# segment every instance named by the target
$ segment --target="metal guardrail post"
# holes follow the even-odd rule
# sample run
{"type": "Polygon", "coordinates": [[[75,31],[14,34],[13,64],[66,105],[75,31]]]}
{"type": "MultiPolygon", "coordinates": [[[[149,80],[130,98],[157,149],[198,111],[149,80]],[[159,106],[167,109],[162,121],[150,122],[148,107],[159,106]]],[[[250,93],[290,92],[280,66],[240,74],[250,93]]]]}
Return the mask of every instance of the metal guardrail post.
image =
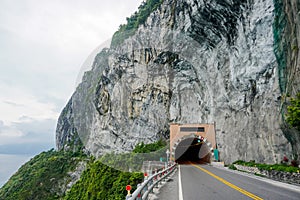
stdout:
{"type": "MultiPolygon", "coordinates": [[[[142,200],[141,197],[142,196],[141,193],[138,193],[136,199],[137,200],[142,200]]],[[[137,188],[141,187],[141,184],[139,184],[138,183],[137,188]]],[[[140,190],[140,192],[141,192],[141,191],[140,190]]]]}

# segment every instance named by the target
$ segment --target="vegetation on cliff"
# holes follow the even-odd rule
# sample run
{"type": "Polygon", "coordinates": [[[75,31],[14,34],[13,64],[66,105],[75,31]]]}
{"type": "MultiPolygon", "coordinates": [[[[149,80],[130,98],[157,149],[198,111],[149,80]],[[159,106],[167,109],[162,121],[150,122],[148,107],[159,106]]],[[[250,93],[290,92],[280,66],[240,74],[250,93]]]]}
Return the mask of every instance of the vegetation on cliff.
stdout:
{"type": "MultiPolygon", "coordinates": [[[[141,162],[137,155],[140,153],[150,152],[160,150],[167,144],[161,140],[152,144],[140,144],[134,149],[134,153],[120,154],[113,158],[110,153],[108,156],[103,156],[102,160],[97,160],[88,157],[81,152],[54,151],[53,149],[47,152],[43,152],[32,159],[21,167],[16,174],[12,176],[8,182],[0,189],[0,200],[25,200],[29,199],[34,200],[40,200],[65,199],[70,200],[85,199],[89,200],[96,199],[125,199],[126,193],[125,186],[129,184],[132,185],[133,190],[135,189],[137,184],[142,182],[143,174],[139,172],[130,173],[121,171],[103,164],[103,160],[110,162],[116,162],[116,158],[121,159],[123,163],[127,159],[132,162],[141,162]],[[73,185],[69,191],[65,194],[64,188],[71,182],[70,172],[76,171],[76,166],[82,161],[88,163],[86,168],[81,175],[79,180],[73,185]],[[127,157],[123,155],[129,155],[127,157]]],[[[140,168],[136,170],[140,172],[140,168]]]]}
{"type": "Polygon", "coordinates": [[[298,61],[299,53],[299,47],[296,41],[299,36],[298,32],[296,31],[299,27],[299,20],[295,16],[299,11],[299,6],[294,6],[298,3],[292,3],[280,0],[273,0],[274,4],[274,22],[273,26],[274,46],[274,51],[278,65],[278,72],[279,84],[281,95],[281,108],[282,121],[281,128],[284,135],[291,145],[294,159],[297,160],[300,152],[300,130],[299,126],[300,122],[299,117],[299,103],[297,109],[296,102],[299,97],[299,81],[299,65],[298,61]],[[296,96],[296,99],[290,99],[291,96],[296,96]]]}
{"type": "Polygon", "coordinates": [[[64,195],[60,187],[64,180],[68,176],[68,172],[74,171],[78,163],[86,158],[86,156],[80,153],[66,152],[60,151],[56,151],[52,150],[45,152],[43,152],[33,158],[19,169],[0,190],[0,200],[25,200],[29,199],[34,200],[39,200],[41,199],[46,200],[57,199],[64,195]]]}
{"type": "MultiPolygon", "coordinates": [[[[82,175],[80,180],[74,185],[66,196],[65,199],[69,200],[86,199],[90,200],[95,199],[122,199],[122,200],[126,198],[126,193],[125,186],[129,184],[132,186],[132,190],[135,190],[138,183],[141,183],[143,178],[143,174],[139,172],[130,173],[128,172],[123,172],[116,169],[103,164],[103,163],[107,163],[111,166],[116,166],[116,168],[120,168],[119,163],[125,164],[129,162],[132,163],[136,163],[136,168],[141,166],[137,164],[142,160],[137,157],[138,153],[148,153],[160,150],[167,145],[164,141],[158,140],[160,141],[150,144],[144,144],[142,143],[136,146],[132,153],[116,154],[108,154],[104,156],[97,161],[92,161],[82,175]]],[[[135,170],[140,171],[140,168],[135,170]]]]}
{"type": "MultiPolygon", "coordinates": [[[[109,166],[116,166],[118,169],[118,163],[122,163],[122,164],[130,162],[132,163],[136,163],[136,167],[141,166],[137,164],[142,160],[137,157],[137,153],[148,153],[159,150],[166,146],[166,142],[160,140],[159,141],[151,144],[146,144],[142,143],[136,146],[132,153],[122,154],[115,155],[114,153],[103,156],[100,160],[91,162],[87,168],[82,175],[80,180],[74,185],[64,199],[68,200],[87,199],[87,200],[100,199],[110,199],[115,200],[119,199],[122,200],[126,198],[126,193],[125,186],[129,184],[132,188],[133,192],[136,188],[137,184],[142,182],[143,178],[143,174],[138,172],[131,173],[119,171],[114,168],[107,166],[102,163],[107,163],[112,164],[109,166]]],[[[140,168],[135,170],[140,171],[140,168]]]]}
{"type": "Polygon", "coordinates": [[[80,179],[71,189],[67,194],[64,199],[69,200],[76,200],[80,199],[84,200],[111,199],[117,200],[118,199],[122,200],[125,199],[126,193],[125,186],[129,184],[133,186],[133,189],[135,189],[138,183],[142,182],[143,177],[143,173],[136,173],[122,172],[102,164],[100,160],[91,162],[87,168],[83,173],[80,179]]]}
{"type": "Polygon", "coordinates": [[[290,104],[287,108],[287,112],[286,119],[289,125],[294,128],[300,131],[300,93],[298,93],[296,97],[297,98],[291,98],[290,104]]]}
{"type": "Polygon", "coordinates": [[[112,47],[114,47],[121,43],[126,39],[133,35],[139,26],[140,25],[145,23],[150,14],[160,6],[163,1],[164,0],[149,0],[142,2],[142,4],[138,7],[138,11],[137,11],[130,17],[126,17],[127,23],[128,24],[124,24],[120,25],[118,31],[114,33],[111,44],[112,47]]]}
{"type": "Polygon", "coordinates": [[[287,74],[286,70],[287,56],[286,54],[287,50],[287,46],[284,35],[284,32],[286,28],[287,23],[286,19],[286,15],[284,11],[284,5],[283,1],[279,0],[274,0],[274,11],[275,15],[273,27],[274,45],[274,51],[277,61],[278,65],[278,69],[279,85],[281,93],[284,93],[286,90],[287,74]]]}
{"type": "Polygon", "coordinates": [[[148,144],[144,144],[143,142],[137,145],[133,151],[133,153],[148,153],[160,150],[161,149],[167,145],[165,141],[161,140],[158,141],[154,143],[148,144]]]}
{"type": "Polygon", "coordinates": [[[166,144],[164,141],[160,140],[159,141],[154,143],[148,144],[141,143],[136,146],[132,153],[125,153],[117,154],[113,153],[107,154],[100,158],[101,162],[106,164],[106,165],[115,167],[117,169],[125,171],[140,171],[142,167],[143,161],[158,161],[166,156],[166,144]]]}

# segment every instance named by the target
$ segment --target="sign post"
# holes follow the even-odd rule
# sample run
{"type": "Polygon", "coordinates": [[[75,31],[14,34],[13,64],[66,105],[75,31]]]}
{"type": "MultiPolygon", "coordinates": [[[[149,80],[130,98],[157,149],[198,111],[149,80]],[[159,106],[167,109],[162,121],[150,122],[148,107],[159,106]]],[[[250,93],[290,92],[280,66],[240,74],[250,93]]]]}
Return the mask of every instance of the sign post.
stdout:
{"type": "Polygon", "coordinates": [[[169,149],[167,149],[166,153],[167,157],[166,162],[166,168],[168,166],[170,153],[169,149]]]}

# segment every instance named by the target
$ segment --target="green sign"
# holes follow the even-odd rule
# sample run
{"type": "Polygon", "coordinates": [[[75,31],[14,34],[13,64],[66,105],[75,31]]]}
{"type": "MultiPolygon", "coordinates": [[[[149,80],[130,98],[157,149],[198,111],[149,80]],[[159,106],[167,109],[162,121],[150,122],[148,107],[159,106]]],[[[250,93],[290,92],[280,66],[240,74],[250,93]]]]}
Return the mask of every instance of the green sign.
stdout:
{"type": "Polygon", "coordinates": [[[166,160],[166,158],[164,157],[160,157],[160,162],[165,162],[166,160]]]}
{"type": "Polygon", "coordinates": [[[218,149],[214,149],[214,156],[216,161],[220,160],[219,159],[219,154],[218,149]]]}

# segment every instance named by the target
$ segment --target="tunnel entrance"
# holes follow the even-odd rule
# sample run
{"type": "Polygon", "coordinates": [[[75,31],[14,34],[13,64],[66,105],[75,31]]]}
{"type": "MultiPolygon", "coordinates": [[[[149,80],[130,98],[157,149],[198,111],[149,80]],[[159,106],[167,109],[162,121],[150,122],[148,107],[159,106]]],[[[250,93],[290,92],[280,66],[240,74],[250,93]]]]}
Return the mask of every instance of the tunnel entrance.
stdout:
{"type": "Polygon", "coordinates": [[[186,164],[190,162],[202,164],[209,163],[211,162],[211,154],[210,149],[206,143],[202,140],[197,137],[198,138],[187,138],[181,141],[177,146],[175,150],[175,162],[179,163],[180,164],[186,164]]]}

